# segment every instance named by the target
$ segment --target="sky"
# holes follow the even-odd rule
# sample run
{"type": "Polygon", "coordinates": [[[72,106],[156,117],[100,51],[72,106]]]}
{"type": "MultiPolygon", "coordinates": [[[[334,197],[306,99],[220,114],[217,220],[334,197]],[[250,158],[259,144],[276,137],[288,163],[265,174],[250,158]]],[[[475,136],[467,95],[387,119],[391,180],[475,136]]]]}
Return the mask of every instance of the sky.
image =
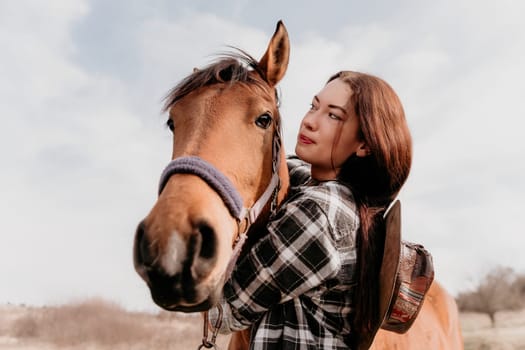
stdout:
{"type": "Polygon", "coordinates": [[[0,5],[0,223],[0,303],[39,305],[58,304],[100,296],[131,310],[156,310],[145,284],[133,270],[132,247],[135,228],[155,203],[158,178],[171,156],[171,135],[164,124],[167,116],[161,112],[163,99],[169,90],[196,67],[205,66],[230,45],[241,48],[257,57],[261,57],[279,19],[284,21],[291,39],[291,54],[288,72],[280,85],[284,123],[284,143],[288,154],[293,152],[298,126],[312,99],[332,73],[342,70],[356,70],[377,75],[391,84],[402,100],[413,139],[414,156],[411,174],[401,193],[404,239],[422,243],[433,255],[437,278],[452,295],[475,287],[481,277],[495,266],[508,266],[525,273],[524,239],[525,187],[525,96],[523,84],[525,76],[525,2],[519,0],[367,1],[342,0],[321,2],[230,0],[218,2],[205,1],[75,0],[1,0],[0,5]]]}

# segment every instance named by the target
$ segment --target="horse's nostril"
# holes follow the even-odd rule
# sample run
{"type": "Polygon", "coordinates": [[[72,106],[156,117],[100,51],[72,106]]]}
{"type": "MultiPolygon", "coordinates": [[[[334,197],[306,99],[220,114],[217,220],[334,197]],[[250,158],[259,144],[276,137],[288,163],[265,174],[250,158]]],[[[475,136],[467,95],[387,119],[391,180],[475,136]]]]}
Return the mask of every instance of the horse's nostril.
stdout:
{"type": "Polygon", "coordinates": [[[215,253],[216,243],[216,236],[213,228],[205,222],[198,223],[197,229],[201,236],[201,245],[199,254],[200,258],[209,259],[213,257],[215,253]]]}
{"type": "Polygon", "coordinates": [[[203,279],[207,278],[215,266],[217,258],[216,249],[217,239],[215,230],[204,220],[198,222],[194,225],[193,232],[188,241],[187,246],[187,257],[190,257],[185,262],[185,267],[183,270],[183,278],[191,279],[196,283],[200,283],[203,279]]]}
{"type": "Polygon", "coordinates": [[[137,262],[142,264],[145,266],[151,266],[153,260],[151,256],[150,249],[150,244],[148,238],[147,240],[145,225],[142,221],[137,228],[135,242],[135,251],[137,262]]]}

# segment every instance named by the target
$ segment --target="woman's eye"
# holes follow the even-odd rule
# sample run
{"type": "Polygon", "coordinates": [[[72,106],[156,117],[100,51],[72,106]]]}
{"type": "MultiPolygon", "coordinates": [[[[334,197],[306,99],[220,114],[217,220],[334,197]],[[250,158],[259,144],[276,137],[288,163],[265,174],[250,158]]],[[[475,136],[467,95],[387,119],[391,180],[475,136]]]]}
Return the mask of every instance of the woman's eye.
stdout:
{"type": "Polygon", "coordinates": [[[336,120],[342,120],[342,118],[332,113],[330,113],[328,114],[329,118],[336,120]]]}
{"type": "Polygon", "coordinates": [[[166,123],[167,126],[173,133],[174,129],[174,124],[173,120],[169,119],[168,119],[166,123]]]}
{"type": "Polygon", "coordinates": [[[255,124],[259,127],[261,128],[266,129],[270,126],[272,121],[272,117],[267,113],[261,115],[255,120],[255,124]]]}

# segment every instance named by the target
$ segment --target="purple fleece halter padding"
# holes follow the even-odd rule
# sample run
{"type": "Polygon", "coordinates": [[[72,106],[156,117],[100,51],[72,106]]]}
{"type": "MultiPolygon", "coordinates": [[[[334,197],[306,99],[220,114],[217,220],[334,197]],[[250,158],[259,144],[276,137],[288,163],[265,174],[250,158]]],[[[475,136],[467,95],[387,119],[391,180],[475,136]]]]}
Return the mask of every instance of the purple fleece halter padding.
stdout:
{"type": "Polygon", "coordinates": [[[178,173],[191,174],[197,175],[202,179],[219,194],[222,199],[234,218],[240,219],[241,213],[243,206],[243,202],[241,197],[229,179],[225,176],[211,164],[201,158],[194,156],[188,156],[186,157],[181,157],[171,161],[164,170],[161,176],[158,193],[160,194],[171,176],[178,173]]]}

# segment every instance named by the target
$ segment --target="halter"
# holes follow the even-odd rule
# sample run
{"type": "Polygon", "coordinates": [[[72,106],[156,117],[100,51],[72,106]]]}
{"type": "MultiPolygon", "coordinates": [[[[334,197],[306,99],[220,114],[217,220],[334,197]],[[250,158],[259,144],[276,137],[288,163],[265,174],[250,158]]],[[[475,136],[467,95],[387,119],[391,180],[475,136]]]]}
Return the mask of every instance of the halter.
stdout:
{"type": "Polygon", "coordinates": [[[238,235],[234,244],[234,253],[232,258],[229,263],[226,276],[229,276],[241,247],[244,242],[246,234],[250,227],[257,219],[270,199],[272,199],[271,207],[272,211],[276,206],[277,202],[277,194],[280,188],[280,181],[278,172],[280,160],[280,149],[281,145],[280,126],[276,121],[273,138],[272,157],[272,176],[266,189],[253,205],[249,208],[244,207],[242,197],[228,178],[215,167],[204,159],[196,156],[186,156],[177,158],[171,161],[166,167],[162,173],[159,184],[158,194],[160,194],[166,185],[171,176],[175,174],[190,174],[197,175],[209,185],[221,198],[231,214],[236,220],[238,224],[238,235]]]}

